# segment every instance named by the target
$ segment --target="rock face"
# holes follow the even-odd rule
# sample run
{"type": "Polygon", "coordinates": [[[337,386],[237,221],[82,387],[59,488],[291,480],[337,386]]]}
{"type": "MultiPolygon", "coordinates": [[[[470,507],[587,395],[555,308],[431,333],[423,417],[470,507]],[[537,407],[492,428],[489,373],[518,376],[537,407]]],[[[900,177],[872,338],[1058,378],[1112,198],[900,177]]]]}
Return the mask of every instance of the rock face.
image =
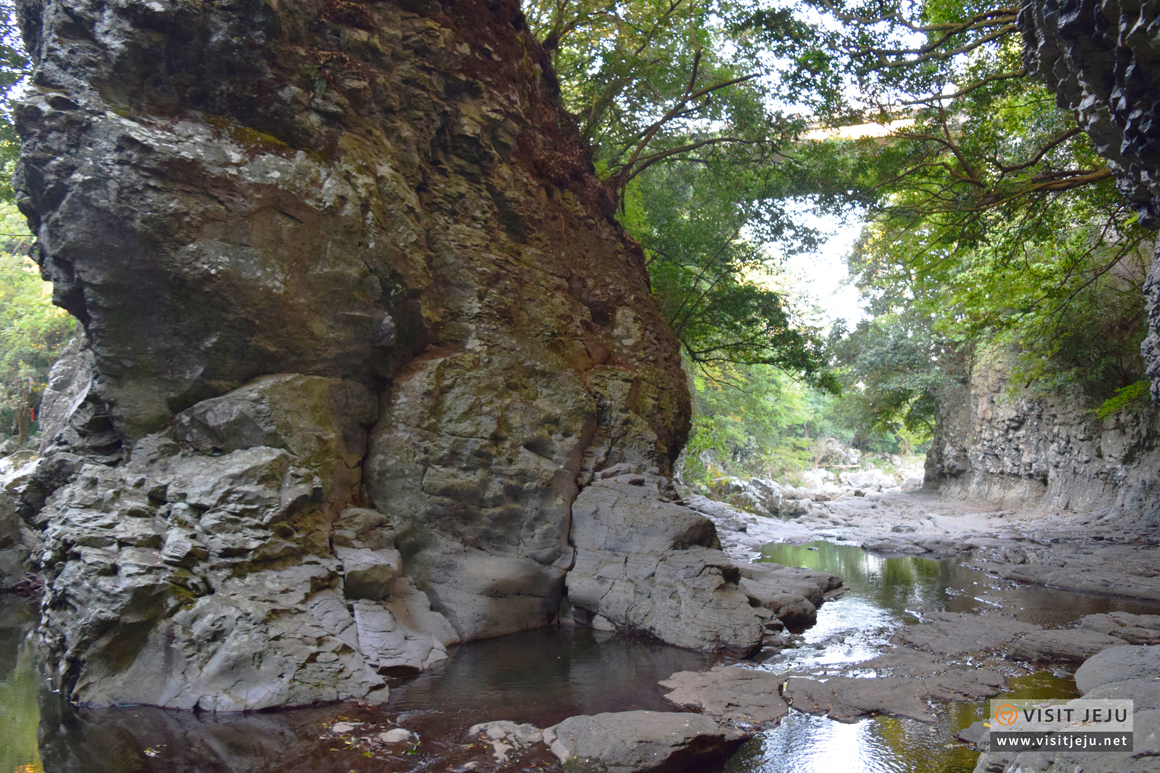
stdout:
{"type": "MultiPolygon", "coordinates": [[[[610,217],[614,209],[560,107],[554,76],[514,2],[250,3],[206,6],[186,1],[110,7],[87,0],[27,0],[18,15],[36,69],[16,119],[24,142],[15,185],[55,299],[81,321],[86,335],[52,379],[44,457],[15,490],[15,511],[40,532],[47,593],[42,634],[61,689],[80,701],[244,710],[341,697],[382,697],[383,675],[426,667],[451,643],[544,625],[556,617],[572,563],[609,549],[573,527],[573,503],[581,489],[608,467],[666,475],[688,432],[689,400],[674,337],[651,300],[642,255],[610,217]]],[[[681,620],[703,619],[702,632],[679,643],[747,649],[762,623],[711,544],[713,527],[687,514],[698,544],[658,546],[647,596],[660,616],[682,603],[681,620]],[[719,623],[728,631],[709,641],[707,629],[719,623]]],[[[644,615],[600,605],[605,619],[666,635],[644,615]]],[[[633,520],[644,499],[612,517],[633,520]]]]}
{"type": "Polygon", "coordinates": [[[572,539],[576,549],[575,567],[567,576],[568,600],[581,612],[594,617],[600,626],[646,631],[669,643],[693,649],[726,649],[745,656],[754,653],[761,645],[765,627],[739,584],[740,570],[719,549],[712,522],[688,508],[663,501],[641,481],[641,485],[608,479],[585,488],[573,505],[572,539]]]}
{"type": "MultiPolygon", "coordinates": [[[[1024,59],[1029,71],[1039,74],[1056,94],[1059,106],[1076,115],[1079,124],[1118,177],[1119,185],[1143,224],[1154,229],[1160,226],[1160,84],[1160,40],[1155,9],[1149,3],[1121,3],[1110,0],[1081,0],[1075,3],[1058,0],[1022,0],[1018,23],[1024,39],[1024,59]]],[[[1149,332],[1142,348],[1152,383],[1153,400],[1160,406],[1160,252],[1145,285],[1149,332]]]]}
{"type": "Polygon", "coordinates": [[[1013,397],[1008,392],[1011,365],[1003,354],[990,351],[978,355],[967,384],[955,387],[945,396],[926,464],[926,487],[937,489],[943,498],[978,498],[1014,507],[1049,507],[1084,512],[1117,506],[1136,512],[1153,510],[1160,492],[1155,470],[1160,469],[1160,413],[1153,409],[1140,414],[1127,412],[1099,421],[1067,395],[1044,397],[1025,390],[1013,397]]]}

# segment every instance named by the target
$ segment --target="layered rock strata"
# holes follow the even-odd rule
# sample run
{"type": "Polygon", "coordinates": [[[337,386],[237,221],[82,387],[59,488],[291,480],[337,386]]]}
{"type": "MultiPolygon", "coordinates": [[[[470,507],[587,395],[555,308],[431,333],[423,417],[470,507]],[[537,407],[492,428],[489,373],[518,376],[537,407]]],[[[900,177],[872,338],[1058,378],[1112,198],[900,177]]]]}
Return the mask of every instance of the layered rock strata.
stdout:
{"type": "Polygon", "coordinates": [[[988,352],[978,355],[967,384],[953,385],[945,396],[926,463],[925,487],[937,489],[942,497],[983,499],[1013,507],[1048,507],[1083,512],[1118,507],[1137,513],[1154,510],[1160,487],[1156,472],[1160,467],[1160,413],[1151,408],[1142,412],[1124,412],[1100,421],[1083,408],[1080,400],[1065,394],[1044,396],[1027,389],[1012,391],[1010,383],[1011,364],[1003,353],[988,352]]]}
{"type": "MultiPolygon", "coordinates": [[[[573,526],[573,502],[602,469],[666,475],[688,432],[689,400],[674,337],[651,300],[642,254],[611,219],[614,207],[559,105],[557,85],[514,0],[457,3],[302,0],[206,5],[185,1],[110,6],[85,0],[28,0],[19,4],[20,24],[35,66],[28,95],[15,114],[24,145],[14,185],[37,238],[36,256],[58,302],[81,321],[86,338],[54,375],[44,458],[13,482],[14,509],[44,542],[37,559],[47,582],[42,634],[59,687],[78,701],[236,710],[347,697],[382,698],[384,675],[428,666],[452,643],[545,625],[557,617],[571,567],[624,551],[573,526]]],[[[712,526],[700,525],[696,541],[655,544],[653,571],[633,574],[632,605],[593,604],[602,619],[684,645],[753,650],[765,622],[736,585],[736,571],[712,547],[712,526]],[[672,613],[682,626],[653,623],[672,613]]],[[[644,499],[608,510],[604,519],[636,524],[644,499]]],[[[654,496],[655,507],[671,516],[677,507],[654,496]]]]}

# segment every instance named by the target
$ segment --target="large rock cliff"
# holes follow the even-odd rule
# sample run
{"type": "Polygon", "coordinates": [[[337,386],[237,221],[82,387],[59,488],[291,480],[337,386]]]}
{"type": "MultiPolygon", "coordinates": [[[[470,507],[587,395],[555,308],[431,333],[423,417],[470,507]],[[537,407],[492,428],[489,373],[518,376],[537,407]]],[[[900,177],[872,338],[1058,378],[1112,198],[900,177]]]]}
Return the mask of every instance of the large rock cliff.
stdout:
{"type": "Polygon", "coordinates": [[[37,237],[37,257],[57,301],[82,321],[88,340],[53,377],[53,408],[43,460],[11,482],[17,510],[44,540],[38,559],[47,583],[41,632],[58,685],[77,701],[236,710],[346,697],[382,698],[384,675],[426,668],[456,642],[548,624],[564,607],[570,619],[645,630],[677,644],[753,651],[763,632],[709,526],[686,539],[691,512],[665,501],[663,478],[685,439],[690,405],[675,340],[652,302],[641,253],[612,220],[613,207],[559,105],[554,75],[513,0],[359,2],[350,0],[97,2],[93,0],[21,0],[18,16],[36,68],[17,120],[24,144],[15,187],[37,237]],[[637,566],[622,580],[628,606],[589,591],[565,604],[566,577],[582,551],[587,565],[626,560],[602,529],[625,529],[651,513],[650,571],[637,566]],[[573,534],[573,504],[582,488],[624,487],[594,533],[573,534]],[[676,609],[665,624],[644,610],[676,609]]]}
{"type": "Polygon", "coordinates": [[[1147,514],[1154,510],[1160,493],[1160,412],[1152,406],[1142,412],[1127,411],[1099,420],[1078,396],[1060,393],[1047,395],[1010,384],[1011,356],[990,350],[976,357],[968,383],[951,385],[944,395],[932,445],[927,454],[925,484],[947,498],[971,498],[989,500],[1011,507],[1039,507],[1085,512],[1117,507],[1130,514],[1147,514]]]}
{"type": "MultiPolygon", "coordinates": [[[[1090,136],[1096,149],[1107,160],[1129,202],[1145,226],[1160,229],[1160,15],[1154,2],[1107,0],[1022,0],[1018,23],[1024,39],[1024,60],[1028,70],[1043,78],[1056,95],[1059,106],[1075,114],[1081,128],[1090,136]]],[[[1142,348],[1152,385],[1153,400],[1160,406],[1160,256],[1158,252],[1145,286],[1149,331],[1142,348]]]]}

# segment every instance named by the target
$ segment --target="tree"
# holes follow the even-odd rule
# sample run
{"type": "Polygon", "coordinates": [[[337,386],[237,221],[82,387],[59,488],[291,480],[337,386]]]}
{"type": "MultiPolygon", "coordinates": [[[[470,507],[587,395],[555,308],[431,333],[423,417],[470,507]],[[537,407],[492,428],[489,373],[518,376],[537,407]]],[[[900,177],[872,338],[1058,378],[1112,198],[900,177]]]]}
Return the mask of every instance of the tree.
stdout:
{"type": "Polygon", "coordinates": [[[15,21],[15,8],[12,0],[0,0],[0,200],[11,202],[14,196],[9,182],[19,150],[19,144],[12,121],[12,100],[18,89],[18,85],[28,74],[29,62],[23,52],[23,48],[15,21]]]}
{"type": "Polygon", "coordinates": [[[1075,383],[1097,402],[1142,376],[1140,294],[1150,233],[1139,227],[1115,188],[1112,174],[1070,114],[1057,108],[1053,95],[1023,69],[1015,19],[1018,9],[953,0],[858,2],[814,0],[796,8],[790,25],[784,23],[784,13],[755,9],[744,23],[755,41],[788,57],[788,90],[828,127],[877,122],[890,129],[886,136],[846,140],[837,132],[828,141],[801,145],[792,152],[800,182],[846,198],[846,206],[862,208],[872,219],[862,250],[851,259],[851,270],[874,303],[882,326],[903,325],[913,315],[929,319],[931,332],[954,346],[994,340],[1023,354],[1025,381],[1047,388],[1075,383]]]}
{"type": "Polygon", "coordinates": [[[622,222],[646,250],[653,290],[682,344],[687,360],[698,365],[724,362],[772,364],[829,387],[821,338],[784,294],[757,279],[775,268],[776,260],[767,245],[776,241],[788,250],[816,243],[816,234],[794,224],[781,205],[784,178],[775,171],[779,151],[805,124],[775,110],[775,83],[763,62],[747,57],[735,39],[740,6],[731,2],[694,3],[689,0],[634,0],[625,4],[592,0],[540,0],[525,5],[533,29],[551,51],[567,107],[577,116],[581,131],[593,147],[597,168],[609,190],[620,199],[622,222]]]}
{"type": "Polygon", "coordinates": [[[23,442],[27,440],[50,367],[67,341],[73,328],[73,320],[65,311],[50,305],[51,286],[41,280],[37,267],[26,255],[31,239],[23,218],[10,203],[0,206],[0,428],[9,429],[23,442]]]}

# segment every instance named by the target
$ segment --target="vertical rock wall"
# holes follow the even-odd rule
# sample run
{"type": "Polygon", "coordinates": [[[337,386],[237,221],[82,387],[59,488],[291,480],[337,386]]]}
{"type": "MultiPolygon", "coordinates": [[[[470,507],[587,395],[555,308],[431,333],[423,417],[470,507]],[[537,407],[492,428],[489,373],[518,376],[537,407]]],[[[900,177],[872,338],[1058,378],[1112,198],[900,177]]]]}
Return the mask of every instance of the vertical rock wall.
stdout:
{"type": "Polygon", "coordinates": [[[982,352],[972,365],[969,383],[953,385],[944,396],[933,441],[926,460],[926,487],[937,488],[944,498],[975,498],[1001,503],[1010,507],[1040,507],[1084,512],[1117,507],[1134,514],[1151,512],[1160,493],[1160,412],[1152,407],[1142,413],[1124,412],[1100,421],[1082,407],[1084,402],[1074,395],[1060,394],[1045,396],[1026,389],[1010,388],[1011,361],[1003,352],[982,352]]]}
{"type": "MultiPolygon", "coordinates": [[[[1160,11],[1155,2],[1135,0],[1022,0],[1018,23],[1024,38],[1024,60],[1029,70],[1041,77],[1056,94],[1059,106],[1075,114],[1081,128],[1090,136],[1095,147],[1117,174],[1119,185],[1144,226],[1160,228],[1160,24],[1160,11]]],[[[1142,348],[1152,385],[1153,400],[1160,406],[1160,256],[1158,252],[1145,287],[1149,332],[1142,348]]]]}
{"type": "MultiPolygon", "coordinates": [[[[674,337],[652,302],[641,253],[612,220],[612,207],[558,103],[556,83],[514,0],[358,2],[349,0],[97,2],[93,0],[23,0],[18,14],[35,66],[29,96],[16,113],[24,144],[16,181],[20,204],[37,235],[37,257],[58,301],[83,323],[88,341],[59,373],[45,458],[11,484],[21,516],[41,534],[46,592],[41,632],[58,685],[78,701],[237,710],[347,697],[382,698],[384,675],[426,668],[456,642],[543,625],[556,617],[575,558],[570,511],[579,491],[605,469],[665,475],[688,432],[689,400],[674,337]]],[[[760,644],[762,627],[714,546],[711,528],[698,545],[657,543],[655,559],[695,546],[706,595],[690,601],[710,621],[730,618],[735,637],[682,637],[744,652],[760,644]]],[[[607,623],[632,629],[636,618],[591,598],[587,605],[607,623]]],[[[655,580],[648,572],[630,578],[638,598],[648,598],[655,580]]],[[[673,600],[701,592],[665,587],[673,600]]]]}

